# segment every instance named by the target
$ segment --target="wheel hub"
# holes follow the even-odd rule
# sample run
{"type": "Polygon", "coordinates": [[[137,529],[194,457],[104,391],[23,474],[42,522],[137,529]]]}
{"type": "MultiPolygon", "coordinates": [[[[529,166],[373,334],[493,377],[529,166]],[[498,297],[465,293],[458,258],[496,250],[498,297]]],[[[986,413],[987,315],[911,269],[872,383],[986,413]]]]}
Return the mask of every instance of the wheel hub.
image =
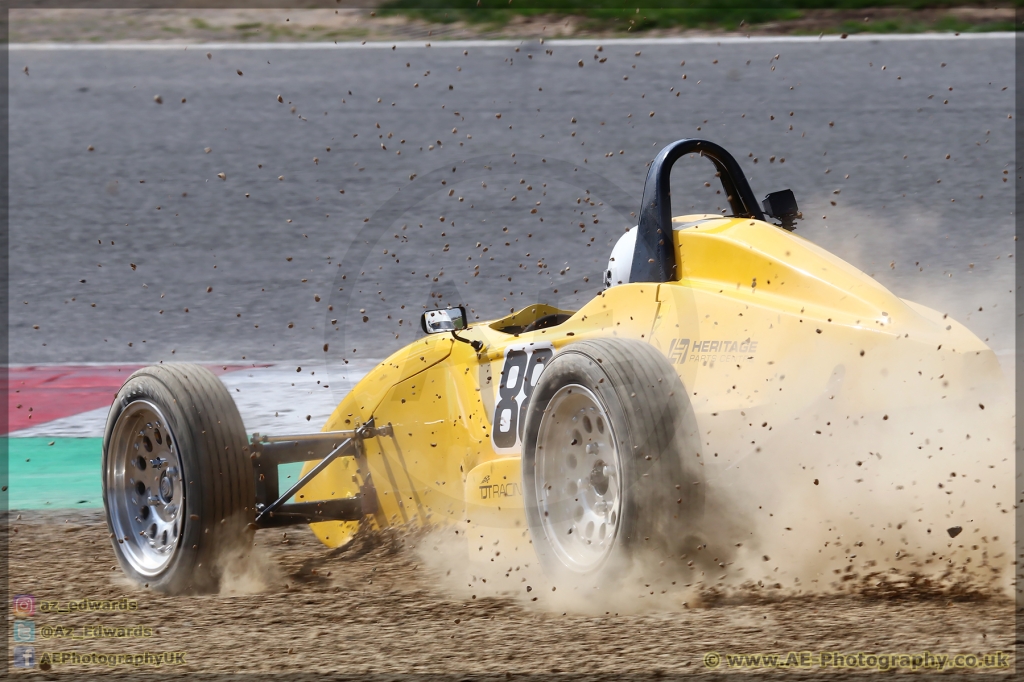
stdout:
{"type": "Polygon", "coordinates": [[[606,495],[609,483],[608,468],[602,460],[598,460],[594,465],[590,473],[589,480],[591,486],[598,496],[602,497],[606,495]]]}
{"type": "Polygon", "coordinates": [[[173,483],[169,477],[165,474],[161,476],[159,484],[159,492],[161,500],[164,504],[169,504],[173,498],[173,483]]]}

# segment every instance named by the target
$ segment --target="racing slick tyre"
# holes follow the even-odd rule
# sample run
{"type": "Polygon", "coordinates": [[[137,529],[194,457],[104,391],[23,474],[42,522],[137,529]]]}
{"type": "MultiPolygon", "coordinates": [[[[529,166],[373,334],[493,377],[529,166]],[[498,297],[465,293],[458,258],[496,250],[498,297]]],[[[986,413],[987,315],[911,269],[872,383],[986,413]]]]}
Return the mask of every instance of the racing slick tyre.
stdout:
{"type": "Polygon", "coordinates": [[[170,594],[217,591],[226,556],[247,555],[252,538],[246,527],[254,521],[254,479],[243,422],[228,390],[212,372],[195,364],[148,366],[133,373],[119,391],[109,412],[103,439],[103,500],[114,551],[126,576],[157,591],[170,594]]]}
{"type": "Polygon", "coordinates": [[[704,505],[703,467],[700,462],[700,439],[694,414],[679,376],[658,350],[638,340],[605,338],[577,342],[566,347],[548,363],[531,395],[524,431],[522,464],[524,500],[533,547],[547,574],[557,580],[593,579],[599,582],[621,576],[640,553],[677,557],[686,539],[695,536],[704,505]]]}

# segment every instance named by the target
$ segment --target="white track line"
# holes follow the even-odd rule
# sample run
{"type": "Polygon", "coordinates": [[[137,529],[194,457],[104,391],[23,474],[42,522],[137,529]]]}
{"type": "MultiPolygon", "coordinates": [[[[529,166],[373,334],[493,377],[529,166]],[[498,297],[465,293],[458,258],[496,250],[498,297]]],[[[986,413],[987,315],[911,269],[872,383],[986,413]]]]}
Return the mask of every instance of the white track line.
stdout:
{"type": "MultiPolygon", "coordinates": [[[[13,43],[9,45],[9,51],[68,51],[145,50],[149,51],[222,50],[306,50],[329,49],[455,48],[514,47],[532,44],[540,45],[539,40],[531,39],[514,40],[503,39],[499,40],[442,40],[433,43],[417,40],[356,42],[352,41],[333,42],[215,43],[153,42],[71,43],[13,43]]],[[[986,32],[981,33],[855,34],[843,38],[834,34],[819,36],[708,36],[652,38],[574,39],[547,39],[541,44],[551,46],[644,45],[648,46],[697,45],[713,44],[718,45],[800,43],[895,42],[1002,40],[1013,40],[1016,34],[1012,32],[986,32]]]]}
{"type": "Polygon", "coordinates": [[[10,433],[5,437],[12,438],[38,438],[42,437],[61,438],[89,438],[102,437],[109,407],[104,407],[36,425],[10,433]]]}
{"type": "MultiPolygon", "coordinates": [[[[287,363],[280,363],[267,367],[250,368],[229,372],[219,377],[234,398],[247,431],[268,434],[305,433],[319,431],[338,403],[376,362],[365,361],[328,373],[322,366],[287,363]],[[296,368],[301,366],[303,370],[296,373],[296,368]]],[[[29,427],[9,434],[10,438],[29,437],[102,437],[109,407],[104,407],[29,427]]]]}

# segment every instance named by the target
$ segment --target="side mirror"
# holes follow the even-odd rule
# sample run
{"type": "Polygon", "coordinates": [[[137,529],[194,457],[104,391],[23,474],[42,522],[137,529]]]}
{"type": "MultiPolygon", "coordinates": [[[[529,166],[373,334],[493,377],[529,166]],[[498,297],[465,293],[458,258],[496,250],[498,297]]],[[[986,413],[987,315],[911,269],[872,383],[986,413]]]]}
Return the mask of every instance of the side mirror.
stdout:
{"type": "Polygon", "coordinates": [[[466,328],[467,315],[465,307],[461,306],[456,308],[439,310],[429,310],[423,313],[421,320],[421,327],[425,333],[430,334],[459,331],[466,328]]]}
{"type": "Polygon", "coordinates": [[[780,220],[784,229],[792,232],[795,228],[795,220],[802,218],[794,193],[789,189],[768,193],[762,203],[765,214],[780,220]]]}

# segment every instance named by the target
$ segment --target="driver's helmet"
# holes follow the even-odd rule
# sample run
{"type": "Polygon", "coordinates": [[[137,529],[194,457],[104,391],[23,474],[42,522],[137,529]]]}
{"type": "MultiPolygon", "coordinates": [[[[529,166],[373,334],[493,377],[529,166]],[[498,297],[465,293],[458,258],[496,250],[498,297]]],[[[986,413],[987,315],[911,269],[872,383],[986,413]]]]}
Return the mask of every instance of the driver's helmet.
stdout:
{"type": "Polygon", "coordinates": [[[604,284],[606,289],[613,286],[630,282],[631,276],[631,268],[638,229],[634,226],[626,231],[617,242],[612,251],[604,277],[604,284]]]}
{"type": "Polygon", "coordinates": [[[431,333],[436,333],[446,331],[455,331],[456,327],[450,316],[449,311],[445,310],[430,310],[425,314],[423,319],[424,331],[431,333]]]}

